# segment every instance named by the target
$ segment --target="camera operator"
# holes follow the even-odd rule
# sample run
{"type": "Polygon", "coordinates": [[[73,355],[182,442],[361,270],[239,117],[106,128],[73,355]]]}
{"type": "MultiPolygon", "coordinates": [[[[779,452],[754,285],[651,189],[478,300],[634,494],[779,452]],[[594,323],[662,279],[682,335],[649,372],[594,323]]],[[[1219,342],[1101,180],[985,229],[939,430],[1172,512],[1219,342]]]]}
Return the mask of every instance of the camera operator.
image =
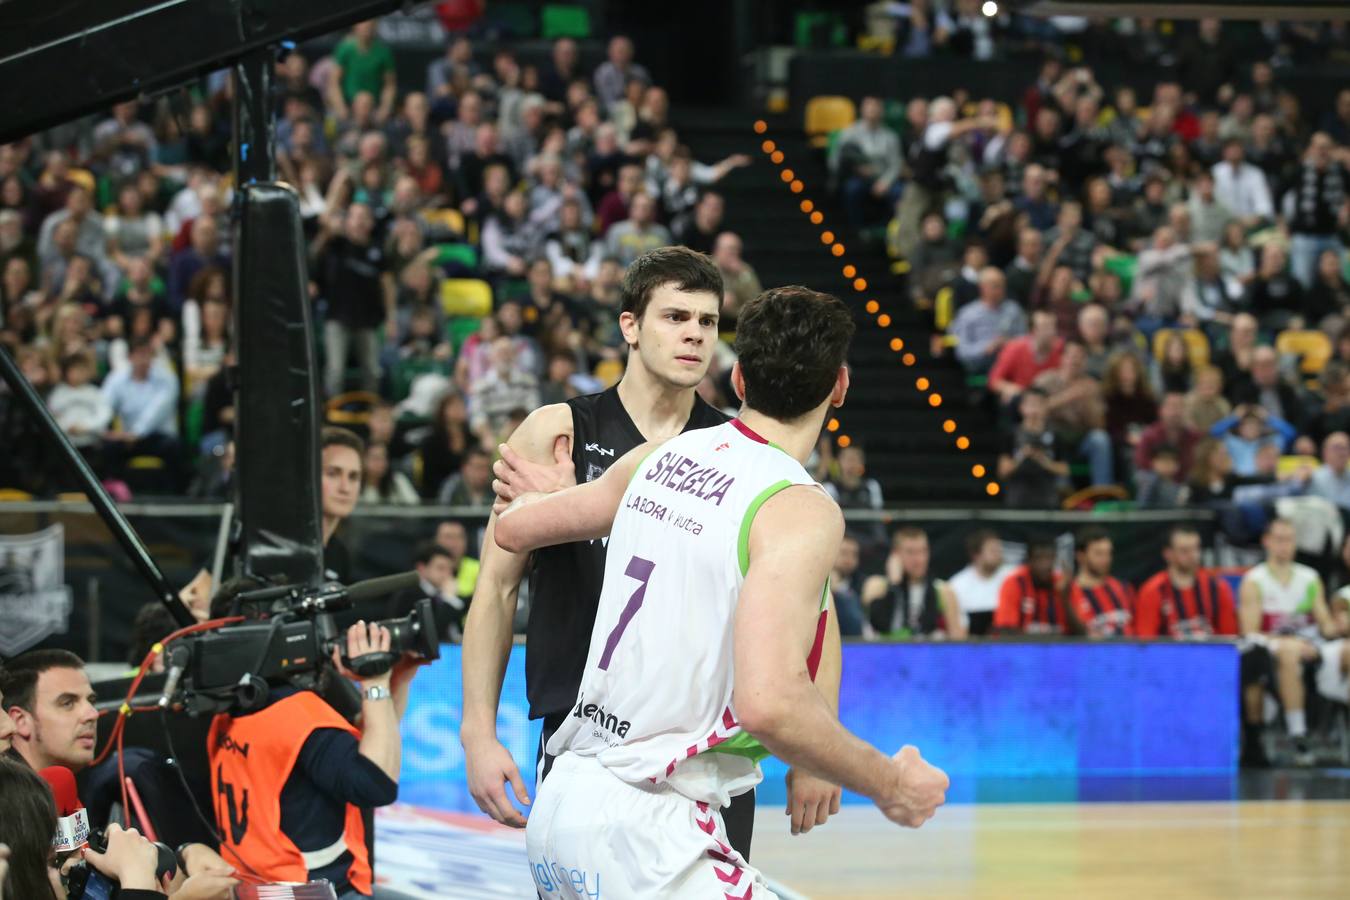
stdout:
{"type": "MultiPolygon", "coordinates": [[[[0,896],[20,900],[66,900],[65,878],[71,866],[79,862],[79,857],[57,860],[51,839],[58,829],[56,809],[49,785],[22,761],[0,757],[0,797],[4,797],[4,815],[0,817],[0,846],[8,851],[0,856],[0,896]]],[[[135,830],[124,830],[114,823],[106,829],[107,847],[102,853],[89,849],[80,852],[85,864],[120,885],[119,900],[153,900],[164,896],[170,885],[157,883],[158,850],[135,830]]],[[[229,876],[229,869],[221,867],[184,880],[169,894],[176,900],[224,900],[237,881],[229,876]]]]}
{"type": "MultiPolygon", "coordinates": [[[[274,686],[268,705],[256,712],[239,716],[217,715],[208,738],[213,791],[224,859],[270,880],[301,882],[323,878],[333,883],[341,900],[372,897],[378,900],[401,900],[403,895],[374,886],[362,812],[397,800],[401,753],[399,722],[407,705],[409,685],[419,662],[406,657],[382,674],[359,677],[343,667],[335,647],[334,663],[340,673],[361,683],[361,729],[354,727],[316,691],[274,686]]],[[[371,652],[388,652],[391,635],[386,627],[361,621],[346,631],[347,656],[353,659],[371,652]]]]}

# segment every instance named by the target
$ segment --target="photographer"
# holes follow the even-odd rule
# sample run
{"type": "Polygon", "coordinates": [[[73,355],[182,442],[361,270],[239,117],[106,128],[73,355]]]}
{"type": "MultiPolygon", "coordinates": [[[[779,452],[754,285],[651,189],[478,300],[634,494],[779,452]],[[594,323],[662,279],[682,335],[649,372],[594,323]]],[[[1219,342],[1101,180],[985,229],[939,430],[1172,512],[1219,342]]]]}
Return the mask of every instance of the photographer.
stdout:
{"type": "MultiPolygon", "coordinates": [[[[0,854],[0,896],[20,900],[66,900],[66,880],[75,859],[56,860],[51,841],[57,830],[57,814],[50,787],[27,764],[8,758],[0,758],[0,797],[4,798],[5,813],[0,818],[0,846],[7,849],[7,866],[5,856],[0,854]]],[[[88,849],[80,852],[86,865],[120,885],[119,900],[150,900],[164,896],[168,885],[156,883],[158,852],[154,845],[134,831],[112,824],[107,831],[107,848],[101,853],[88,849]]],[[[216,900],[227,897],[236,882],[226,869],[209,871],[182,882],[170,895],[178,900],[216,900]]]]}
{"type": "MultiPolygon", "coordinates": [[[[238,716],[218,715],[212,725],[207,747],[224,859],[271,881],[305,881],[325,879],[333,883],[341,900],[369,897],[398,900],[402,895],[374,886],[362,810],[390,804],[397,799],[401,754],[399,723],[407,704],[409,686],[418,663],[405,657],[381,675],[357,676],[346,669],[334,648],[334,663],[339,673],[361,683],[361,729],[357,729],[315,691],[273,687],[270,703],[258,712],[238,716]]],[[[390,649],[389,629],[362,621],[352,625],[345,636],[348,658],[390,649]]]]}

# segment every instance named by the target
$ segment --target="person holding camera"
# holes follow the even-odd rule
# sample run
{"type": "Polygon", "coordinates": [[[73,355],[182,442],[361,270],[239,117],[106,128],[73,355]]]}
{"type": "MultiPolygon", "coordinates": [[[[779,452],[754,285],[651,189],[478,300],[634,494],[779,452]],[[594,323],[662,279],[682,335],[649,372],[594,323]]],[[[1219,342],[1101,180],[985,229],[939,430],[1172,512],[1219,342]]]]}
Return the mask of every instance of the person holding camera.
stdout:
{"type": "Polygon", "coordinates": [[[0,900],[66,900],[73,867],[82,864],[93,870],[90,877],[98,876],[119,886],[119,900],[152,900],[168,895],[178,900],[226,900],[236,882],[228,868],[213,867],[185,880],[156,877],[160,854],[155,845],[135,831],[111,823],[106,832],[106,845],[102,852],[87,848],[59,860],[53,849],[52,837],[57,831],[57,811],[49,785],[26,764],[10,758],[0,758],[0,796],[5,797],[5,814],[0,817],[0,900]]]}
{"type": "MultiPolygon", "coordinates": [[[[274,686],[269,704],[257,712],[237,716],[217,715],[208,736],[212,787],[223,858],[236,867],[271,881],[303,882],[324,879],[333,884],[340,900],[372,897],[378,900],[402,900],[403,895],[374,886],[362,810],[388,805],[397,799],[401,754],[399,722],[407,706],[409,686],[419,662],[406,656],[378,673],[356,675],[345,667],[335,647],[332,658],[338,673],[359,683],[362,700],[360,729],[351,724],[315,691],[274,686]]],[[[360,620],[346,631],[347,659],[390,651],[391,635],[385,626],[360,620]]]]}

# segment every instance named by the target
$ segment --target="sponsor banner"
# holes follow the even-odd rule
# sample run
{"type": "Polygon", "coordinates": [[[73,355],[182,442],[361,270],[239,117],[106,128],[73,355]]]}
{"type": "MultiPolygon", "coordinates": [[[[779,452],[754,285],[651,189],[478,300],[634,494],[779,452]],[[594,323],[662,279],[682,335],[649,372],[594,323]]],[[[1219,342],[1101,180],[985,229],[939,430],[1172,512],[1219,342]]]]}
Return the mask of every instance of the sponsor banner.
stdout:
{"type": "Polygon", "coordinates": [[[53,635],[66,633],[71,610],[71,592],[64,582],[64,527],[57,523],[37,533],[20,535],[0,535],[0,657],[13,656],[53,635]]]}

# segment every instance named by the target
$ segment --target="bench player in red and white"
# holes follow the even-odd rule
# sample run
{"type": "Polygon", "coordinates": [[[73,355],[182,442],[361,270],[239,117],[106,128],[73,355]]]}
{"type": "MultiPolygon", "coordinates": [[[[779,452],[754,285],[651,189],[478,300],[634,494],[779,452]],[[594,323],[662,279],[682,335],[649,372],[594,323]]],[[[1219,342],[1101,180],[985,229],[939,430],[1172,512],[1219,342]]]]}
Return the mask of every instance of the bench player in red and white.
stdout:
{"type": "Polygon", "coordinates": [[[739,318],[733,384],[744,403],[739,419],[634,450],[595,481],[548,495],[528,494],[516,499],[496,522],[495,541],[510,552],[609,535],[605,577],[580,693],[572,711],[547,747],[558,759],[539,792],[527,826],[527,848],[536,886],[543,898],[580,898],[600,894],[628,898],[773,898],[759,873],[727,844],[718,809],[762,779],[758,762],[768,754],[870,798],[894,822],[917,828],[944,802],[949,779],[908,746],[890,758],[848,732],[813,682],[829,614],[827,582],[844,529],[841,511],[804,469],[830,407],[842,404],[849,383],[845,360],[854,324],[839,300],[798,286],[770,290],[748,305],[739,318]]]}

